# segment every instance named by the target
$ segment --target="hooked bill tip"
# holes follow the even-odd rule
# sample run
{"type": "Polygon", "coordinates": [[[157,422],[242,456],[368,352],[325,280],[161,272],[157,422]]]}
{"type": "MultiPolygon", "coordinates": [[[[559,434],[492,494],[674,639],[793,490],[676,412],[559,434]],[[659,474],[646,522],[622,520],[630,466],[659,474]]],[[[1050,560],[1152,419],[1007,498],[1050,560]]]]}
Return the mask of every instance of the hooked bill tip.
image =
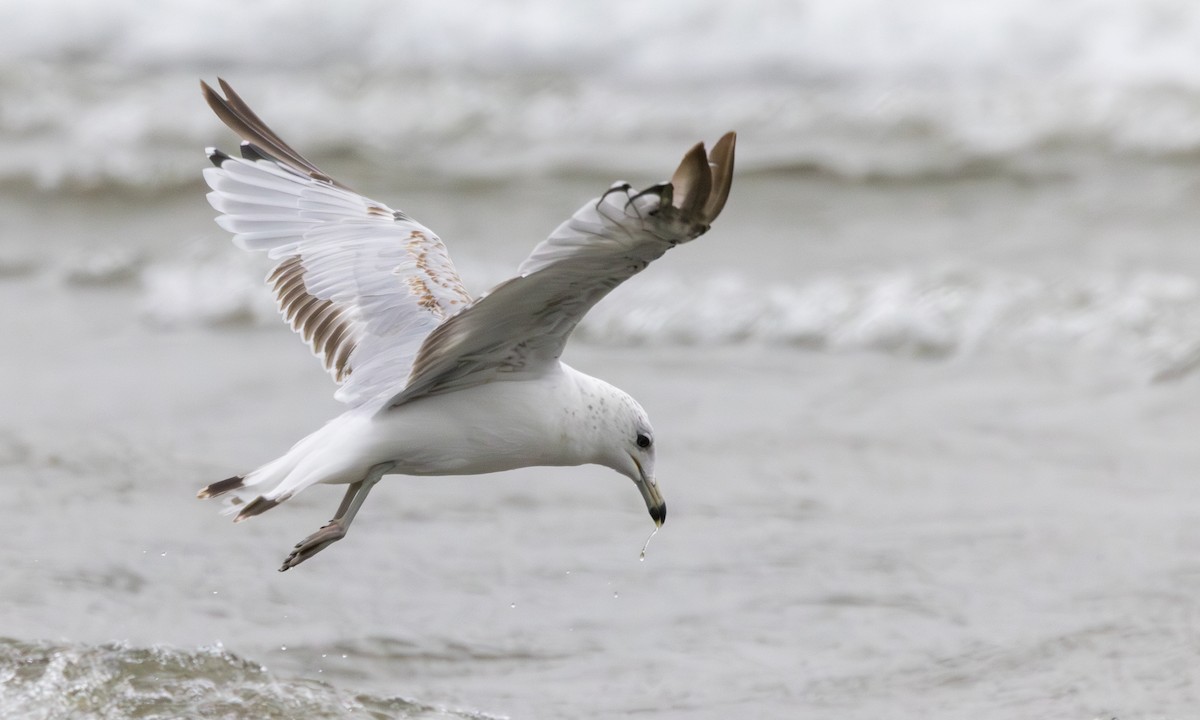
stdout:
{"type": "Polygon", "coordinates": [[[652,519],[655,523],[657,527],[661,527],[665,523],[666,513],[666,506],[664,502],[663,504],[649,508],[649,512],[652,519]]]}

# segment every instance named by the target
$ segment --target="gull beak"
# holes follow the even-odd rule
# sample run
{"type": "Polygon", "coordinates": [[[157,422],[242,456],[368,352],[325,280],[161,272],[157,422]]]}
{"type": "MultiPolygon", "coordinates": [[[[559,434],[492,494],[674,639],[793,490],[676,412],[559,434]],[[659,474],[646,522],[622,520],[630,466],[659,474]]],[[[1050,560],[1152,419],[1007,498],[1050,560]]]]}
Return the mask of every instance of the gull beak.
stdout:
{"type": "Polygon", "coordinates": [[[631,456],[638,470],[638,476],[634,480],[643,497],[650,515],[656,526],[660,527],[664,524],[666,516],[666,505],[661,493],[653,476],[647,476],[639,461],[631,456]]]}

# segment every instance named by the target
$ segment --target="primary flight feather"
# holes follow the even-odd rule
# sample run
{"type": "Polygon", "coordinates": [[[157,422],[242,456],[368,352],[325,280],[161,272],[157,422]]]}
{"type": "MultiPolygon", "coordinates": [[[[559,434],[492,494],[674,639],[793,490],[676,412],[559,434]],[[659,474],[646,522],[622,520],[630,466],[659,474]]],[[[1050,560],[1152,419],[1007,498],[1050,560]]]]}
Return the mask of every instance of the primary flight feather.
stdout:
{"type": "Polygon", "coordinates": [[[630,395],[559,361],[567,339],[586,312],[615,287],[675,246],[705,233],[724,207],[732,180],[735,134],[726,133],[707,155],[701,143],[687,152],[671,180],[639,191],[621,182],[577,211],[532,251],[514,276],[475,300],[468,295],[439,236],[401,212],[359,194],[319,170],[269,129],[227,83],[219,79],[222,95],[202,81],[203,95],[218,117],[243,139],[239,158],[208,148],[212,167],[203,171],[219,223],[242,249],[264,252],[277,263],[266,278],[285,320],[300,334],[339,385],[335,397],[350,409],[298,442],[286,454],[248,473],[215,483],[199,491],[202,498],[231,494],[237,521],[260,514],[316,483],[350,485],[332,520],[296,545],[280,569],[292,568],[343,537],[372,487],[386,474],[437,475],[485,473],[528,466],[602,464],[633,479],[656,525],[663,524],[666,508],[654,474],[653,430],[642,408],[630,395]]]}

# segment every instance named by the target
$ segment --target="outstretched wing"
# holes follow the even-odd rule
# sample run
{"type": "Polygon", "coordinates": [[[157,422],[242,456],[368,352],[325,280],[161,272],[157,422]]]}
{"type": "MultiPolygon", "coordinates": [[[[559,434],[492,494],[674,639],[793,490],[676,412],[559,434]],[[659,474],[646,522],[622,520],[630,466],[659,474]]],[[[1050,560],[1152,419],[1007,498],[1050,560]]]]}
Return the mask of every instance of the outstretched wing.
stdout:
{"type": "Polygon", "coordinates": [[[255,115],[226,82],[220,81],[225,98],[202,81],[204,96],[219,118],[243,138],[240,159],[210,148],[207,153],[214,166],[203,171],[211,190],[207,199],[219,213],[217,224],[234,234],[234,243],[246,250],[263,251],[278,262],[266,279],[276,296],[281,313],[294,330],[302,336],[340,386],[336,398],[357,406],[404,385],[422,342],[436,326],[471,302],[441,240],[431,231],[400,212],[358,194],[329,177],[289,147],[255,115]]]}
{"type": "Polygon", "coordinates": [[[392,408],[417,398],[523,374],[541,372],[560,357],[568,337],[586,312],[616,286],[641,270],[672,247],[695,238],[707,231],[725,204],[732,180],[735,134],[726,133],[706,158],[703,144],[697,144],[685,156],[671,181],[637,192],[627,184],[615,184],[607,193],[584,206],[543,241],[521,265],[518,276],[502,283],[435,329],[425,340],[414,363],[407,385],[383,407],[392,408]]]}

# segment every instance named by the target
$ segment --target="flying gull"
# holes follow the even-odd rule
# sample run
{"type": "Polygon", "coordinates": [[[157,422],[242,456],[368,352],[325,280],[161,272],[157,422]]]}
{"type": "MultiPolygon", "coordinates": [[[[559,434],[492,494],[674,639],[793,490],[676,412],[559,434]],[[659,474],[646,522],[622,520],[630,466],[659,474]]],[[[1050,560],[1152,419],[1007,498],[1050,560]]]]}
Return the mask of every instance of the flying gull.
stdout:
{"type": "Polygon", "coordinates": [[[665,521],[666,505],[656,480],[654,435],[645,411],[630,395],[559,361],[567,339],[586,312],[615,287],[675,246],[704,234],[725,205],[732,181],[735,135],[727,132],[706,156],[703,142],[691,147],[669,181],[640,190],[619,182],[578,210],[532,251],[513,276],[475,300],[467,293],[440,238],[407,215],[361,195],[319,170],[276,135],[224,80],[218,80],[223,96],[201,81],[204,97],[219,118],[242,138],[240,158],[207,148],[212,167],[204,170],[218,222],[244,250],[264,252],[277,263],[266,278],[285,320],[300,334],[339,386],[335,396],[350,409],[301,440],[282,456],[246,474],[213,483],[199,492],[200,499],[231,494],[235,522],[263,513],[317,483],[349,485],[331,521],[296,545],[279,570],[296,566],[344,537],[371,489],[385,474],[456,475],[487,473],[529,466],[604,465],[634,480],[657,527],[665,521]]]}

